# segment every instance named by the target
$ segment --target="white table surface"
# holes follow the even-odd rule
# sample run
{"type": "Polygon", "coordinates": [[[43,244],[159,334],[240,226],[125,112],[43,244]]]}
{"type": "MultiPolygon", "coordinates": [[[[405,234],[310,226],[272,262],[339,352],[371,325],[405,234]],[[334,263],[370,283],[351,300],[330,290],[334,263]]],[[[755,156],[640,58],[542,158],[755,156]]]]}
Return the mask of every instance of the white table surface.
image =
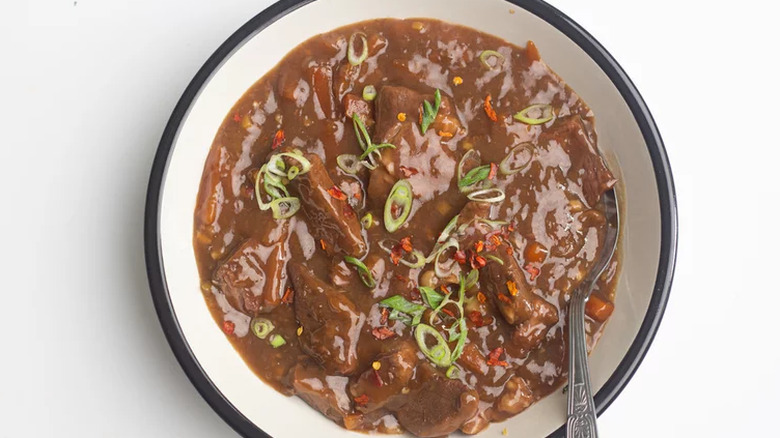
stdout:
{"type": "MultiPolygon", "coordinates": [[[[203,62],[236,28],[270,4],[270,0],[33,0],[3,1],[0,7],[0,245],[0,384],[0,437],[233,437],[237,435],[203,402],[175,361],[158,324],[148,290],[143,257],[142,226],[146,185],[152,159],[164,126],[180,94],[203,62]]],[[[584,26],[618,59],[644,96],[660,127],[672,164],[678,192],[680,227],[678,268],[667,312],[655,341],[635,377],[600,420],[601,437],[725,437],[778,436],[776,411],[780,408],[780,288],[777,284],[780,210],[778,117],[780,32],[770,2],[575,0],[556,0],[552,3],[584,26]]]]}

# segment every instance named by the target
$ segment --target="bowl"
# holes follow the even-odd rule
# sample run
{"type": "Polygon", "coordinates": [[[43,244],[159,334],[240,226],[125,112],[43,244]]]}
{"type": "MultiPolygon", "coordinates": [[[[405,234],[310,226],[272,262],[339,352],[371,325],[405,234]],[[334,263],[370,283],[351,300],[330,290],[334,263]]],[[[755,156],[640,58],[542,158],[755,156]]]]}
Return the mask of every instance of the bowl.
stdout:
{"type": "MultiPolygon", "coordinates": [[[[589,104],[596,116],[600,148],[622,178],[623,266],[617,292],[616,309],[590,359],[591,375],[598,412],[603,412],[625,386],[641,362],[660,323],[669,294],[675,260],[677,236],[677,216],[673,182],[662,140],[645,103],[625,73],[607,51],[576,23],[554,8],[538,0],[481,0],[477,8],[472,0],[403,0],[367,2],[363,0],[284,0],[264,10],[234,33],[207,61],[182,95],[163,134],[152,169],[146,206],[145,239],[148,277],[158,316],[174,353],[189,378],[208,403],[237,432],[245,437],[359,436],[335,424],[296,397],[286,397],[272,389],[252,373],[212,319],[201,293],[192,240],[193,216],[202,170],[214,136],[224,117],[245,90],[281,60],[284,55],[311,36],[358,21],[387,17],[429,17],[469,26],[523,46],[529,38],[536,43],[544,60],[589,104]]],[[[564,436],[566,396],[559,390],[508,421],[493,425],[482,434],[494,435],[498,429],[522,430],[525,437],[564,436]]]]}

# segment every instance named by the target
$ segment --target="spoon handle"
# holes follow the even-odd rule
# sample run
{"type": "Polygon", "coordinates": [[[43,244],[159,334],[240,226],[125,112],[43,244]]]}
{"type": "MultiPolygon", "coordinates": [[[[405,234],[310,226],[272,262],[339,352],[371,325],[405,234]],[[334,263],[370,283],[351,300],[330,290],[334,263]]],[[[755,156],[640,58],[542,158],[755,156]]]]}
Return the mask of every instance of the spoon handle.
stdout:
{"type": "Polygon", "coordinates": [[[569,327],[569,360],[567,438],[598,438],[596,424],[596,411],[590,385],[584,318],[584,309],[585,299],[576,290],[570,302],[569,327]]]}

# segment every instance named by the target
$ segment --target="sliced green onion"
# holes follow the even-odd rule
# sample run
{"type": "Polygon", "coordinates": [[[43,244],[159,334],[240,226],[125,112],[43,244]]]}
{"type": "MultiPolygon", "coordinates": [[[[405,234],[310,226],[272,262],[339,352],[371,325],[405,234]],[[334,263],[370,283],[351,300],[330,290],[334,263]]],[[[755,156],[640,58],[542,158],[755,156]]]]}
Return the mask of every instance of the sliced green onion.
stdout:
{"type": "Polygon", "coordinates": [[[272,199],[276,199],[290,196],[289,192],[286,187],[282,182],[281,177],[270,173],[265,173],[263,183],[263,187],[266,192],[272,199]]]}
{"type": "Polygon", "coordinates": [[[500,162],[499,169],[503,175],[510,175],[516,173],[526,168],[530,163],[533,157],[534,146],[530,143],[522,143],[512,149],[506,157],[500,162]]]}
{"type": "MultiPolygon", "coordinates": [[[[276,154],[275,156],[282,157],[287,157],[292,159],[298,161],[300,165],[300,169],[299,174],[303,174],[307,173],[311,169],[312,165],[310,161],[304,157],[301,151],[295,150],[292,152],[284,152],[276,154]]],[[[279,176],[286,176],[286,173],[283,173],[279,176]]],[[[283,160],[281,164],[284,164],[283,160]]]]}
{"type": "Polygon", "coordinates": [[[353,127],[358,140],[361,147],[364,151],[371,145],[371,139],[363,122],[356,113],[352,115],[353,123],[353,127]]]}
{"type": "Polygon", "coordinates": [[[441,102],[441,97],[440,90],[436,89],[434,93],[434,102],[432,105],[428,100],[423,101],[423,111],[421,123],[421,131],[424,135],[430,125],[435,119],[437,115],[440,108],[441,102]]]}
{"type": "Polygon", "coordinates": [[[362,226],[366,229],[370,229],[373,225],[374,221],[372,213],[369,212],[361,218],[361,222],[362,226]]]}
{"type": "Polygon", "coordinates": [[[412,186],[407,180],[399,180],[393,187],[386,202],[384,210],[384,224],[388,232],[394,232],[400,228],[406,221],[411,211],[413,197],[412,186]],[[398,217],[394,217],[393,212],[393,205],[398,204],[402,208],[401,213],[398,217]]]}
{"type": "Polygon", "coordinates": [[[297,176],[300,174],[300,170],[302,170],[297,166],[291,166],[287,173],[287,179],[291,181],[292,180],[297,176]]]}
{"type": "MultiPolygon", "coordinates": [[[[462,354],[463,348],[467,339],[467,330],[468,330],[465,317],[464,318],[462,313],[458,323],[461,335],[457,342],[455,347],[452,351],[452,362],[456,361],[460,356],[462,354]]],[[[461,292],[461,299],[465,295],[461,292]]],[[[461,314],[462,312],[462,305],[461,307],[461,314]]]]}
{"type": "Polygon", "coordinates": [[[270,204],[263,202],[262,198],[262,194],[260,189],[264,180],[263,176],[265,171],[265,164],[257,173],[255,177],[255,183],[254,187],[256,200],[260,209],[260,210],[264,211],[270,208],[270,204]]]}
{"type": "Polygon", "coordinates": [[[342,154],[336,157],[336,161],[339,168],[343,171],[348,174],[355,174],[359,171],[362,164],[360,160],[357,155],[351,154],[342,154]]]}
{"type": "Polygon", "coordinates": [[[494,229],[498,229],[502,226],[507,225],[510,223],[508,221],[498,220],[492,220],[481,218],[476,218],[475,220],[479,222],[483,223],[489,226],[494,229]]]}
{"type": "Polygon", "coordinates": [[[452,379],[457,379],[460,375],[460,370],[457,366],[453,365],[451,365],[447,370],[445,374],[446,377],[452,379]]]}
{"type": "Polygon", "coordinates": [[[278,348],[286,344],[286,341],[283,336],[276,334],[272,334],[269,340],[270,344],[273,348],[278,348]]]}
{"type": "MultiPolygon", "coordinates": [[[[379,153],[377,152],[381,149],[386,148],[391,148],[395,149],[396,147],[395,145],[388,143],[383,143],[375,145],[371,144],[358,159],[364,159],[367,157],[373,158],[370,156],[375,152],[379,153]]],[[[372,159],[372,164],[376,164],[373,161],[372,159]]]]}
{"type": "Polygon", "coordinates": [[[408,301],[407,299],[400,295],[396,295],[380,301],[379,306],[385,307],[413,316],[417,314],[422,314],[426,310],[425,306],[408,301]]]}
{"type": "Polygon", "coordinates": [[[467,161],[472,159],[479,163],[480,159],[479,158],[479,153],[475,149],[471,149],[465,153],[460,160],[458,166],[457,170],[457,174],[458,182],[464,178],[464,168],[467,161]],[[472,158],[471,155],[476,155],[472,158]]]}
{"type": "Polygon", "coordinates": [[[254,335],[260,339],[265,339],[275,328],[274,324],[269,320],[265,318],[254,318],[250,324],[251,329],[254,335]]]}
{"type": "Polygon", "coordinates": [[[430,308],[434,309],[438,307],[444,299],[444,296],[431,287],[421,286],[417,289],[419,289],[423,300],[430,308]]]}
{"type": "Polygon", "coordinates": [[[505,193],[501,189],[493,188],[478,190],[467,195],[468,199],[479,202],[492,203],[496,203],[501,201],[505,199],[505,193]]]}
{"type": "Polygon", "coordinates": [[[486,179],[489,175],[491,167],[490,165],[483,165],[474,168],[467,172],[465,176],[461,179],[459,179],[458,184],[459,189],[463,192],[475,189],[477,184],[482,181],[486,179]]]}
{"type": "Polygon", "coordinates": [[[277,176],[282,177],[286,176],[286,165],[281,155],[277,154],[270,156],[267,165],[266,172],[277,176]]]}
{"type": "Polygon", "coordinates": [[[485,256],[486,258],[494,261],[500,264],[500,265],[504,265],[504,261],[495,255],[490,254],[485,256]]]}
{"type": "Polygon", "coordinates": [[[451,268],[455,262],[454,260],[450,261],[450,269],[444,271],[445,268],[440,261],[440,257],[447,249],[452,248],[459,249],[459,244],[455,239],[451,239],[441,246],[441,247],[433,259],[434,263],[434,269],[437,277],[442,278],[446,277],[454,271],[451,268]]]}
{"type": "Polygon", "coordinates": [[[360,65],[368,56],[368,43],[365,34],[361,32],[358,32],[351,35],[349,39],[347,55],[349,63],[354,66],[360,65]],[[358,36],[361,38],[363,49],[360,55],[355,53],[355,40],[358,36]]]}
{"type": "Polygon", "coordinates": [[[446,367],[450,366],[452,362],[452,353],[447,343],[441,334],[437,330],[430,326],[425,324],[418,324],[415,329],[415,338],[420,349],[427,358],[437,366],[446,367]],[[436,342],[434,346],[428,348],[426,337],[433,337],[436,342]]]}
{"type": "Polygon", "coordinates": [[[479,278],[479,271],[476,269],[472,269],[467,276],[465,280],[465,289],[467,290],[474,286],[478,282],[479,278]]]}
{"type": "Polygon", "coordinates": [[[529,125],[537,125],[546,123],[553,119],[554,115],[553,107],[548,104],[534,104],[520,111],[513,116],[516,120],[529,125]]]}
{"type": "Polygon", "coordinates": [[[372,101],[376,98],[377,94],[377,92],[376,88],[372,85],[368,85],[364,87],[362,94],[363,99],[367,101],[372,101]]]}
{"type": "Polygon", "coordinates": [[[431,252],[426,260],[429,263],[433,261],[435,257],[439,252],[442,246],[448,239],[452,231],[455,227],[458,221],[459,215],[456,215],[450,220],[438,237],[434,246],[431,252]]]}
{"type": "Polygon", "coordinates": [[[414,258],[414,262],[407,261],[406,259],[402,258],[398,261],[402,264],[410,268],[415,269],[420,268],[424,266],[426,262],[426,257],[421,251],[417,250],[413,250],[410,254],[414,258]]]}
{"type": "Polygon", "coordinates": [[[300,208],[300,200],[295,197],[285,197],[276,199],[270,202],[270,207],[273,213],[273,217],[276,219],[286,219],[293,216],[300,208]]]}
{"type": "Polygon", "coordinates": [[[491,70],[494,70],[500,68],[500,64],[505,58],[502,54],[496,51],[492,50],[483,50],[479,56],[480,60],[485,67],[491,70]],[[492,58],[497,58],[493,65],[488,61],[492,58]]]}
{"type": "Polygon", "coordinates": [[[411,326],[413,325],[413,318],[408,315],[395,309],[392,309],[389,315],[389,320],[396,320],[400,321],[405,324],[411,326]]]}
{"type": "Polygon", "coordinates": [[[376,283],[372,273],[363,262],[356,258],[351,256],[345,256],[344,258],[347,263],[354,265],[357,269],[360,277],[363,282],[367,287],[372,288],[376,286],[376,283]]]}

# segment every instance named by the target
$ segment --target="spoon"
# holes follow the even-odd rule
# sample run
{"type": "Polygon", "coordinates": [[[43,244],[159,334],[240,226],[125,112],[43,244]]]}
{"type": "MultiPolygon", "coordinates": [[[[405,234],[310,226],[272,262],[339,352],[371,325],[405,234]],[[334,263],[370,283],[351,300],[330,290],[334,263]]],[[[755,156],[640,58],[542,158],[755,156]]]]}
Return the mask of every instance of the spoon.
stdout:
{"type": "Polygon", "coordinates": [[[568,385],[567,438],[597,438],[596,417],[596,411],[590,384],[584,320],[585,316],[584,311],[585,303],[590,295],[597,280],[610,261],[617,247],[619,228],[618,206],[614,189],[610,189],[603,194],[604,211],[607,224],[604,242],[597,261],[584,280],[573,292],[570,302],[569,317],[569,362],[568,385]]]}

